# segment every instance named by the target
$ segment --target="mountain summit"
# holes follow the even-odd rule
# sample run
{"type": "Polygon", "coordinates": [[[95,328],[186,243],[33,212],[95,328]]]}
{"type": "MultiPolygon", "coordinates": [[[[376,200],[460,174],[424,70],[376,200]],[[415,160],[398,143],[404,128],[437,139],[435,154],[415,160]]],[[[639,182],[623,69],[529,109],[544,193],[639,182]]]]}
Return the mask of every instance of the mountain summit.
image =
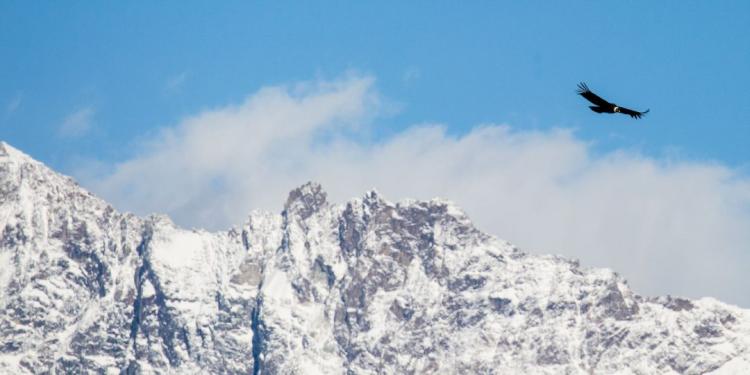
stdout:
{"type": "Polygon", "coordinates": [[[709,298],[694,300],[669,297],[647,298],[636,295],[616,273],[605,269],[589,269],[561,257],[528,255],[510,244],[478,231],[457,206],[443,200],[390,202],[373,191],[343,204],[332,204],[319,184],[309,183],[292,191],[281,214],[254,212],[240,227],[217,233],[179,228],[164,216],[139,217],[118,212],[107,203],[5,143],[0,146],[0,373],[25,374],[39,373],[174,374],[218,373],[227,374],[507,374],[528,373],[569,374],[632,373],[728,374],[750,373],[750,312],[709,298]]]}

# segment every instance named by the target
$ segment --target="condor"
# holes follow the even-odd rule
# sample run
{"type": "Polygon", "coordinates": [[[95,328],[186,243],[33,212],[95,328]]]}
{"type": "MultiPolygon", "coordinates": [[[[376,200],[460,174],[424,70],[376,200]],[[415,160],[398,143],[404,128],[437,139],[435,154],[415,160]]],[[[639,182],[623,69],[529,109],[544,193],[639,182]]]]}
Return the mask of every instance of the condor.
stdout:
{"type": "Polygon", "coordinates": [[[592,92],[585,83],[581,82],[578,86],[578,93],[596,106],[588,106],[593,111],[599,113],[620,113],[625,114],[637,119],[641,118],[644,115],[649,112],[649,108],[645,111],[641,112],[618,106],[616,104],[608,102],[592,92]]]}

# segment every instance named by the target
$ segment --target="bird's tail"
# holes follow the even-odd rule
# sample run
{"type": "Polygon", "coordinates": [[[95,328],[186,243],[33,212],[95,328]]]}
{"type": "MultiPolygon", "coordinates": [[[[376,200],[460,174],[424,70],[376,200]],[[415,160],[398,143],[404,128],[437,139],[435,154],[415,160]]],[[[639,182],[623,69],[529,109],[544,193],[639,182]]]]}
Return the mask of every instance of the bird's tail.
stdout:
{"type": "Polygon", "coordinates": [[[593,111],[597,113],[602,113],[606,112],[606,109],[602,107],[596,106],[589,106],[589,108],[593,111]]]}

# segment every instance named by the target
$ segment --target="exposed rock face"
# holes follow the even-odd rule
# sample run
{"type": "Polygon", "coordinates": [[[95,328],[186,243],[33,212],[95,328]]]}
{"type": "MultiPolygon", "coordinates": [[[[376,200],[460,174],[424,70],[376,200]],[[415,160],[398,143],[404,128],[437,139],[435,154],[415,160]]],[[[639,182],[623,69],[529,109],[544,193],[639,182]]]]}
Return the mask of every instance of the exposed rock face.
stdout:
{"type": "Polygon", "coordinates": [[[0,373],[101,373],[124,374],[181,373],[268,374],[394,374],[635,373],[750,373],[750,313],[711,299],[691,300],[668,297],[649,299],[635,295],[621,278],[609,270],[581,268],[576,262],[553,256],[532,256],[475,229],[460,210],[446,201],[388,203],[374,191],[342,205],[329,203],[322,187],[310,183],[292,191],[281,215],[254,212],[242,226],[222,233],[183,230],[161,216],[143,218],[121,213],[62,176],[7,145],[0,142],[0,373]]]}

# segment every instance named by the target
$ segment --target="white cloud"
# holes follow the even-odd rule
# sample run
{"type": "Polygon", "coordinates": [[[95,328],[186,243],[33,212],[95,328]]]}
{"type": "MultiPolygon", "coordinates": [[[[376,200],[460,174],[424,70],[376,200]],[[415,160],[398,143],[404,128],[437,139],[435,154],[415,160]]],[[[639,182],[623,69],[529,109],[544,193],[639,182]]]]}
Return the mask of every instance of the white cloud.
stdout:
{"type": "Polygon", "coordinates": [[[88,107],[76,111],[68,115],[63,121],[58,130],[58,134],[63,137],[70,138],[75,138],[80,137],[86,134],[91,130],[93,118],[95,114],[94,108],[88,107]]]}
{"type": "Polygon", "coordinates": [[[447,197],[461,205],[480,228],[536,253],[557,253],[582,259],[583,264],[610,267],[624,274],[639,293],[685,295],[690,297],[711,296],[750,307],[750,297],[744,288],[750,283],[746,270],[750,263],[750,179],[722,165],[674,160],[660,160],[625,151],[598,156],[569,130],[517,132],[506,126],[483,125],[460,137],[448,135],[440,125],[416,125],[389,139],[373,142],[366,139],[373,126],[366,125],[381,108],[370,77],[354,77],[331,82],[304,83],[293,87],[265,87],[241,103],[200,113],[159,134],[135,158],[115,166],[112,173],[87,184],[122,209],[143,213],[166,212],[182,225],[219,228],[242,222],[251,208],[279,211],[289,190],[311,179],[322,183],[333,201],[342,202],[375,186],[388,199],[447,197]]]}

